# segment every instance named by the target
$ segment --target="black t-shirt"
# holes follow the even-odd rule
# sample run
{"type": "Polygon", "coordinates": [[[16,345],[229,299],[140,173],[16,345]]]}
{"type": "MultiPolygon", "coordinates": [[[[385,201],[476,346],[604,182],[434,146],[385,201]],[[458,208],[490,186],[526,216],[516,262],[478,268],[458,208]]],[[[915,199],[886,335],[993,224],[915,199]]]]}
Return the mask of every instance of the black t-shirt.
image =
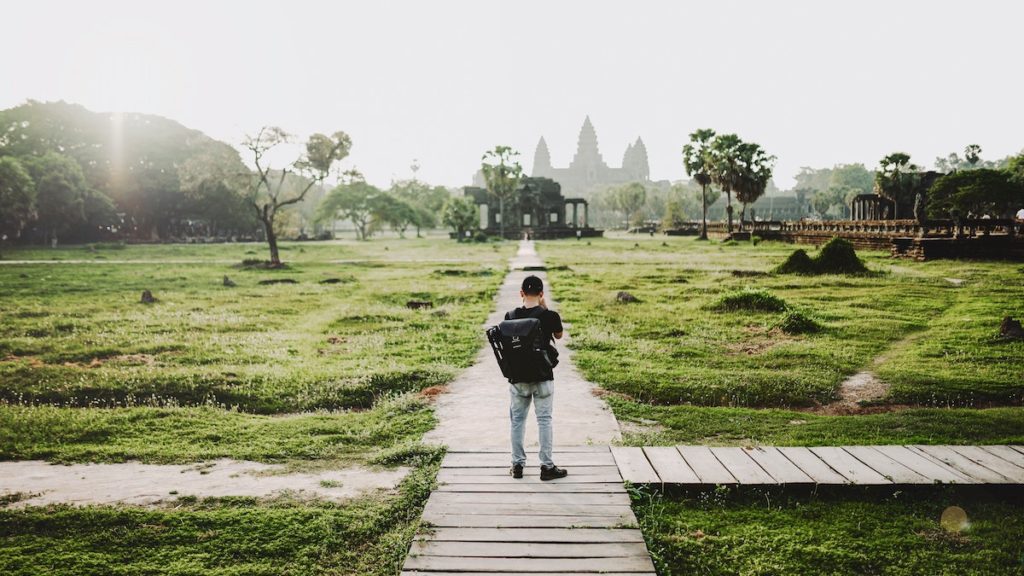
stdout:
{"type": "MultiPolygon", "coordinates": [[[[546,308],[539,316],[542,332],[546,338],[550,356],[553,359],[557,359],[558,355],[557,349],[553,346],[554,334],[563,332],[563,325],[559,314],[546,308]]],[[[523,307],[518,307],[506,313],[505,319],[520,319],[530,317],[536,313],[536,307],[527,308],[523,307]]]]}

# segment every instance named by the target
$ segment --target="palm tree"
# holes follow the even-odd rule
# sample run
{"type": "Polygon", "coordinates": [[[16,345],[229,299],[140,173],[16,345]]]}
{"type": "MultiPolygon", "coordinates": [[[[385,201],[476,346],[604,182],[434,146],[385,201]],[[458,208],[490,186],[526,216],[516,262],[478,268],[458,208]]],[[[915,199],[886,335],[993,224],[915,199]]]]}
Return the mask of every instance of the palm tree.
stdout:
{"type": "Polygon", "coordinates": [[[732,192],[736,190],[741,176],[739,162],[738,148],[742,144],[742,140],[735,134],[717,135],[711,143],[712,170],[711,175],[712,181],[718,185],[726,194],[727,198],[727,207],[726,207],[728,222],[727,230],[730,235],[732,233],[733,223],[732,217],[733,211],[731,202],[732,198],[732,192]]]}
{"type": "Polygon", "coordinates": [[[893,201],[894,205],[893,219],[899,218],[898,209],[899,205],[905,196],[914,190],[917,178],[916,173],[921,169],[916,165],[911,163],[909,154],[897,152],[888,155],[881,160],[880,169],[876,174],[875,186],[878,194],[893,201]]]}
{"type": "Polygon", "coordinates": [[[776,157],[767,155],[761,146],[755,143],[747,143],[743,142],[737,148],[737,153],[739,168],[739,177],[736,190],[737,199],[742,203],[740,223],[740,231],[744,230],[745,211],[747,205],[754,202],[765,193],[767,185],[772,175],[773,168],[776,157]]]}
{"type": "Polygon", "coordinates": [[[702,228],[698,240],[707,240],[707,189],[712,181],[712,170],[711,141],[715,135],[715,131],[711,129],[700,129],[689,135],[691,143],[684,145],[682,152],[684,167],[688,175],[696,181],[702,188],[702,228]]]}

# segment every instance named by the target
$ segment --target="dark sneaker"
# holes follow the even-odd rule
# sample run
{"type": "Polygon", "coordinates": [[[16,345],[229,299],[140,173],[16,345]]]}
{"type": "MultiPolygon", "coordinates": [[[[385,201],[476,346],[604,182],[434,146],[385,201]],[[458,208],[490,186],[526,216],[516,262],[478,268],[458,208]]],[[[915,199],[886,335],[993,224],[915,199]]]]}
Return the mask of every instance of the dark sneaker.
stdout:
{"type": "Polygon", "coordinates": [[[513,478],[520,479],[523,477],[523,464],[513,464],[510,470],[510,474],[511,474],[513,478]]]}
{"type": "Polygon", "coordinates": [[[550,467],[546,467],[542,466],[540,470],[540,479],[544,481],[567,477],[568,473],[565,469],[559,468],[553,465],[550,467]]]}

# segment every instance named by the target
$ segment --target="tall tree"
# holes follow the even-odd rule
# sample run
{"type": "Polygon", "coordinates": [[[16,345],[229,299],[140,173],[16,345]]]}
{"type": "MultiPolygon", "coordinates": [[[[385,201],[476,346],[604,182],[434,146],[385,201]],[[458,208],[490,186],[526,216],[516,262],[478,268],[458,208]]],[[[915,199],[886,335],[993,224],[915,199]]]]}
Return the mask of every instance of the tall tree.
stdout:
{"type": "Polygon", "coordinates": [[[305,145],[305,153],[287,167],[273,171],[267,157],[268,153],[290,140],[291,136],[279,127],[264,127],[256,135],[245,139],[244,146],[252,156],[256,170],[255,177],[251,178],[245,194],[246,201],[254,210],[263,227],[270,252],[270,266],[275,267],[281,266],[274,223],[279,211],[291,205],[301,202],[312,188],[319,185],[327,178],[333,165],[348,156],[351,148],[351,139],[346,133],[339,131],[330,136],[317,133],[310,136],[305,145]],[[308,179],[308,184],[289,194],[287,183],[288,176],[298,174],[308,179]]]}
{"type": "Polygon", "coordinates": [[[501,238],[506,238],[504,233],[506,220],[505,204],[512,200],[522,177],[522,168],[517,159],[520,154],[508,146],[499,145],[484,154],[482,158],[482,170],[488,192],[499,201],[499,225],[501,238]]]}
{"type": "Polygon", "coordinates": [[[685,144],[682,151],[684,167],[687,173],[701,188],[702,220],[702,228],[699,236],[699,240],[707,240],[707,208],[709,204],[707,195],[708,187],[712,182],[713,162],[711,151],[711,142],[715,135],[715,131],[711,129],[700,129],[689,135],[691,143],[685,144]]]}
{"type": "Polygon", "coordinates": [[[735,134],[717,135],[711,143],[712,171],[712,181],[718,185],[727,196],[727,231],[731,235],[733,227],[733,221],[732,192],[735,191],[741,177],[739,150],[742,140],[735,134]]]}
{"type": "Polygon", "coordinates": [[[18,238],[21,232],[35,216],[35,185],[28,172],[17,159],[10,157],[0,157],[0,241],[18,238]]]}
{"type": "Polygon", "coordinates": [[[747,205],[754,202],[764,194],[771,178],[776,157],[768,155],[761,146],[755,143],[749,143],[743,142],[737,148],[739,175],[736,190],[737,199],[742,203],[740,223],[740,231],[744,228],[745,213],[747,205]]]}
{"type": "Polygon", "coordinates": [[[941,177],[933,183],[929,191],[928,215],[939,218],[950,217],[957,213],[976,218],[986,215],[993,217],[1012,217],[1015,210],[1024,204],[1024,187],[1013,180],[1009,171],[982,168],[974,170],[958,171],[941,177]]]}

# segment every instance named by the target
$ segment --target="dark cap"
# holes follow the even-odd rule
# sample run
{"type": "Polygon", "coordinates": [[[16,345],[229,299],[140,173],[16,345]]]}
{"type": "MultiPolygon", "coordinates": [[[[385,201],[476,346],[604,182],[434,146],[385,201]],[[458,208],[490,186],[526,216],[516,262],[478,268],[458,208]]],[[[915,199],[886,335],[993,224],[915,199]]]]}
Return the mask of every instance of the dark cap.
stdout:
{"type": "Polygon", "coordinates": [[[521,288],[523,292],[529,295],[535,295],[540,294],[543,290],[543,283],[541,279],[533,274],[524,278],[521,288]]]}

